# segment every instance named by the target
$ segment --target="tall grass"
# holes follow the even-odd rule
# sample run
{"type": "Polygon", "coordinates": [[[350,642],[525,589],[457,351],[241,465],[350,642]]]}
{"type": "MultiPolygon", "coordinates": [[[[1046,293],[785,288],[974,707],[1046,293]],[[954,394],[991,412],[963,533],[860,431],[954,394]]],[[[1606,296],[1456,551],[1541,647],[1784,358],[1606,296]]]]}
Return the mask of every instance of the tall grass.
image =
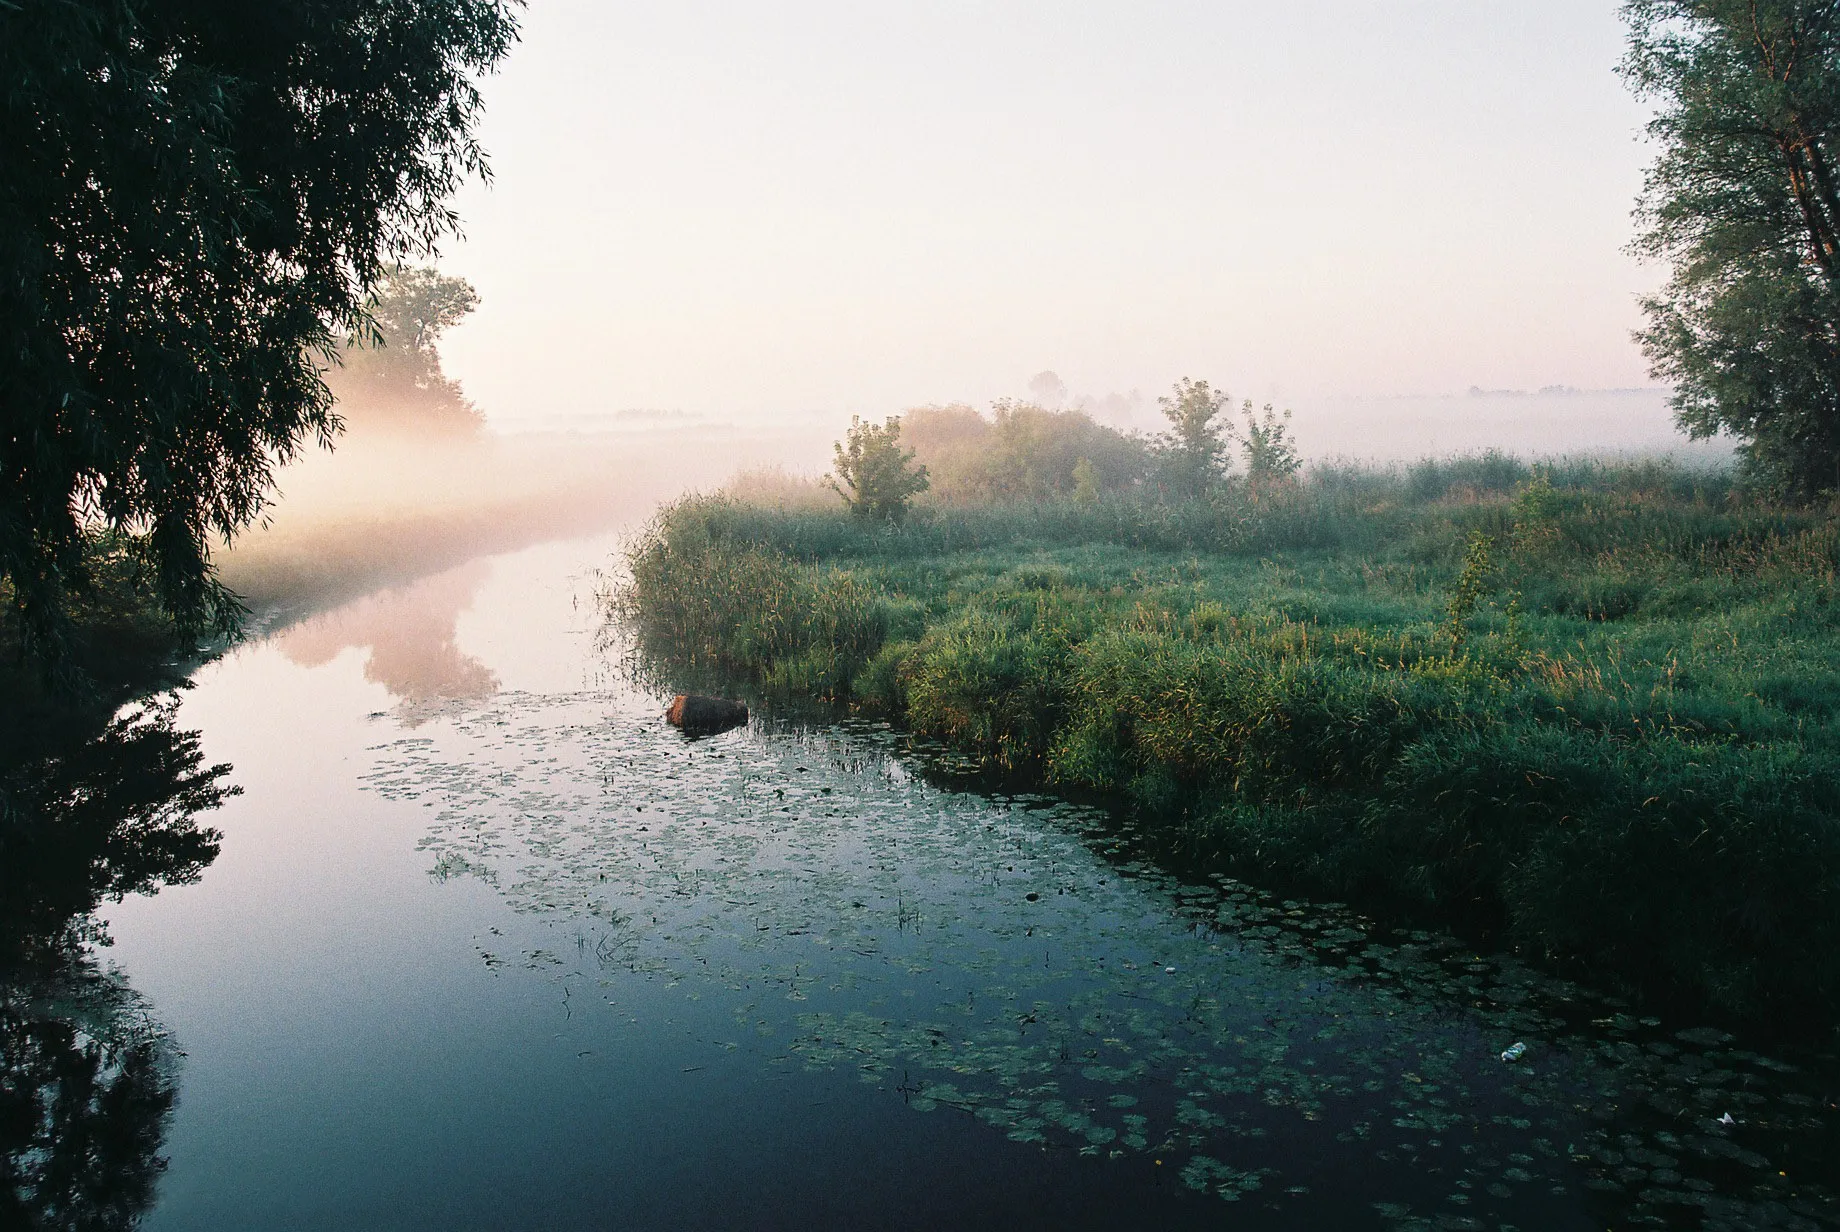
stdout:
{"type": "Polygon", "coordinates": [[[1169,507],[1123,500],[923,512],[902,530],[868,527],[842,516],[695,497],[667,508],[634,548],[623,610],[656,662],[715,669],[760,688],[851,703],[942,738],[994,768],[1118,796],[1205,858],[1368,900],[1389,900],[1487,932],[1554,962],[1583,964],[1650,991],[1689,995],[1736,1013],[1817,1017],[1840,1008],[1840,749],[1830,725],[1840,701],[1835,571],[1840,542],[1831,513],[1749,502],[1724,477],[1655,464],[1560,463],[1538,469],[1491,454],[1386,471],[1322,467],[1293,489],[1169,507]]]}

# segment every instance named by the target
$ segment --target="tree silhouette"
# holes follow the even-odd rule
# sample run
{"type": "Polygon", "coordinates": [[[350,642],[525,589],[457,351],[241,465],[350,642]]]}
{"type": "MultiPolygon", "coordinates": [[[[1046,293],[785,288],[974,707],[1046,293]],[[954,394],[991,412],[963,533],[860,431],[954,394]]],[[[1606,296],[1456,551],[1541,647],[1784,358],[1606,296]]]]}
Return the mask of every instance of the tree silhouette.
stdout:
{"type": "Polygon", "coordinates": [[[223,782],[228,765],[205,766],[197,734],[175,727],[176,699],[169,698],[113,720],[98,737],[60,755],[13,767],[0,777],[0,968],[49,962],[75,951],[88,936],[87,918],[100,903],[196,880],[219,852],[220,834],[196,823],[197,814],[214,809],[239,790],[223,782]]]}
{"type": "Polygon", "coordinates": [[[341,352],[341,364],[327,376],[349,426],[356,431],[371,427],[402,431],[471,434],[479,430],[484,420],[456,381],[445,375],[437,344],[446,331],[476,309],[480,299],[471,284],[428,268],[396,267],[383,274],[369,311],[376,333],[355,338],[341,352]]]}
{"type": "Polygon", "coordinates": [[[432,247],[456,225],[446,201],[466,176],[487,170],[474,132],[481,104],[474,80],[504,55],[516,34],[512,0],[304,0],[232,6],[198,0],[75,0],[0,6],[0,338],[0,567],[28,651],[55,661],[68,641],[63,602],[85,579],[83,532],[98,522],[141,534],[162,603],[185,631],[233,625],[239,609],[208,567],[207,536],[239,531],[263,508],[275,466],[315,439],[328,445],[338,426],[321,374],[339,340],[362,329],[367,296],[389,266],[432,247]]]}
{"type": "Polygon", "coordinates": [[[99,972],[87,944],[105,940],[91,914],[101,902],[197,879],[218,853],[219,836],[195,820],[235,790],[221,783],[228,767],[204,765],[196,733],[176,729],[171,699],[115,721],[99,737],[61,755],[14,766],[0,777],[0,1228],[112,1231],[132,1227],[150,1206],[164,1162],[159,1153],[177,1091],[173,1051],[146,1008],[117,976],[99,972]]]}

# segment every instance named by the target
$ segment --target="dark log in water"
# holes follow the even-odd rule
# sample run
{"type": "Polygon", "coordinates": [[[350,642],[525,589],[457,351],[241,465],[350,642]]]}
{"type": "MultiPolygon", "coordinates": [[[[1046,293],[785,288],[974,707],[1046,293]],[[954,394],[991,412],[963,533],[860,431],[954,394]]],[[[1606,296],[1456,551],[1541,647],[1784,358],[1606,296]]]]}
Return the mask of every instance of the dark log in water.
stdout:
{"type": "Polygon", "coordinates": [[[747,723],[749,715],[747,705],[735,701],[694,695],[677,695],[666,713],[667,721],[690,735],[714,734],[747,723]]]}

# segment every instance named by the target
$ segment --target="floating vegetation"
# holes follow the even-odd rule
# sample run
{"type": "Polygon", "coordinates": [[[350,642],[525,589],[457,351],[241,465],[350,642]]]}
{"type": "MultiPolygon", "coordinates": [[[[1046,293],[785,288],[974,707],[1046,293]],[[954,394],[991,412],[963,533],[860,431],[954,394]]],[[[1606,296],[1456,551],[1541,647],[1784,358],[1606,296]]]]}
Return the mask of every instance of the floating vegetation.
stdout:
{"type": "Polygon", "coordinates": [[[1505,958],[1478,956],[1441,934],[1389,931],[1340,906],[1274,898],[1224,876],[1187,883],[1147,860],[1133,827],[1097,809],[1041,796],[949,791],[922,780],[904,737],[871,724],[738,731],[692,744],[665,728],[651,699],[627,695],[508,696],[377,747],[371,789],[433,812],[424,846],[434,877],[478,877],[520,911],[524,926],[480,938],[481,961],[496,971],[533,970],[618,1006],[629,981],[657,981],[726,1008],[733,1035],[711,1047],[752,1050],[771,1066],[853,1072],[918,1111],[966,1116],[990,1133],[1046,1149],[1142,1163],[1201,1194],[1302,1212],[1356,1193],[1377,1222],[1396,1227],[1554,1227],[1590,1223],[1808,1228],[1840,1223],[1830,1186],[1840,1154],[1833,1060],[1769,1057],[1712,1028],[1678,1029],[1505,958]]]}

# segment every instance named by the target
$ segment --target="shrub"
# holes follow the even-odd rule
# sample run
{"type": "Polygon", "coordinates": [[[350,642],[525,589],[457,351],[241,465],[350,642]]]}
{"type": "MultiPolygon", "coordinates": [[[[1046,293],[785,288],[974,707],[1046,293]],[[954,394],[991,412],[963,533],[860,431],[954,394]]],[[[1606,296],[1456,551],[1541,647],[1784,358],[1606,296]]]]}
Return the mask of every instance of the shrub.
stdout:
{"type": "Polygon", "coordinates": [[[845,439],[836,444],[833,471],[828,481],[858,518],[899,523],[905,518],[910,498],[928,488],[927,468],[913,465],[914,452],[900,447],[900,418],[891,417],[878,427],[854,417],[845,439]]]}
{"type": "Polygon", "coordinates": [[[1280,417],[1269,403],[1263,409],[1262,417],[1254,415],[1251,403],[1247,402],[1243,409],[1242,451],[1246,464],[1248,484],[1256,493],[1292,483],[1301,467],[1301,462],[1287,429],[1292,413],[1287,409],[1280,417]]]}
{"type": "Polygon", "coordinates": [[[627,617],[647,651],[695,669],[717,669],[827,699],[846,698],[852,675],[880,649],[888,628],[888,606],[877,592],[847,573],[804,565],[732,534],[722,515],[731,507],[719,499],[693,498],[666,508],[626,553],[631,580],[615,599],[616,609],[627,617]]]}
{"type": "Polygon", "coordinates": [[[1000,400],[988,418],[969,407],[960,405],[914,409],[903,416],[903,431],[932,480],[931,501],[948,506],[1036,502],[1074,499],[1089,503],[1104,494],[1131,491],[1143,482],[1150,464],[1146,442],[1095,422],[1082,411],[1052,411],[1028,403],[1000,400]]]}

